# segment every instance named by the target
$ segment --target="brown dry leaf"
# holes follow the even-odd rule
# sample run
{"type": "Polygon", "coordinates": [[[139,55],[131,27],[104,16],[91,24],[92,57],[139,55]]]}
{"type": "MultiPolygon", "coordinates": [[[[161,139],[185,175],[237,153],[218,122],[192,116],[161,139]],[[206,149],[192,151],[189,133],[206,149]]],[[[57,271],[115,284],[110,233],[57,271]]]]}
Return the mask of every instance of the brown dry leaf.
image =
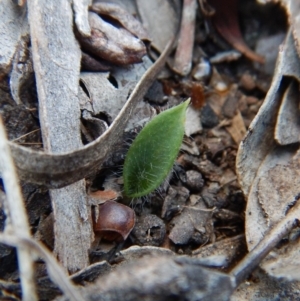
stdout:
{"type": "Polygon", "coordinates": [[[196,0],[183,0],[183,7],[181,21],[181,26],[179,36],[178,43],[175,55],[173,70],[183,76],[187,75],[191,70],[192,64],[192,60],[194,44],[195,29],[196,15],[196,7],[197,3],[196,0]]]}
{"type": "MultiPolygon", "coordinates": [[[[298,119],[299,115],[299,91],[300,65],[292,33],[290,32],[279,55],[275,74],[271,87],[261,108],[251,125],[247,136],[240,146],[237,158],[237,171],[240,183],[248,199],[246,214],[246,236],[248,247],[251,251],[265,235],[268,230],[284,217],[299,197],[300,189],[299,180],[300,154],[298,145],[294,143],[299,141],[298,119]]],[[[298,235],[299,229],[296,229],[286,242],[272,252],[261,265],[271,276],[283,277],[293,280],[300,280],[299,270],[300,266],[299,245],[298,235]]]]}
{"type": "Polygon", "coordinates": [[[98,191],[91,192],[88,194],[89,200],[89,202],[94,205],[99,205],[104,203],[109,200],[114,200],[118,198],[119,194],[119,193],[113,190],[96,190],[98,191]]]}
{"type": "Polygon", "coordinates": [[[120,6],[113,3],[103,2],[97,2],[99,3],[95,3],[90,7],[90,11],[94,12],[100,15],[105,15],[103,16],[109,17],[115,20],[121,24],[121,25],[135,36],[142,40],[149,41],[149,37],[148,34],[139,21],[131,15],[128,11],[124,9],[120,6]]]}
{"type": "Polygon", "coordinates": [[[238,146],[244,137],[246,133],[246,129],[243,118],[239,110],[231,120],[230,125],[226,126],[226,129],[230,134],[233,139],[236,143],[238,146]]]}
{"type": "Polygon", "coordinates": [[[208,0],[208,3],[216,10],[212,17],[212,22],[214,26],[222,37],[237,50],[244,54],[247,57],[252,60],[260,63],[264,63],[264,58],[253,51],[248,47],[243,38],[240,29],[238,19],[238,0],[222,1],[224,0],[208,0]]]}
{"type": "Polygon", "coordinates": [[[88,52],[103,59],[107,60],[115,64],[125,65],[134,63],[141,62],[142,58],[146,53],[146,48],[143,42],[134,36],[124,28],[119,28],[105,21],[95,13],[89,11],[89,21],[91,28],[91,37],[83,37],[77,33],[77,37],[84,51],[88,52]]]}

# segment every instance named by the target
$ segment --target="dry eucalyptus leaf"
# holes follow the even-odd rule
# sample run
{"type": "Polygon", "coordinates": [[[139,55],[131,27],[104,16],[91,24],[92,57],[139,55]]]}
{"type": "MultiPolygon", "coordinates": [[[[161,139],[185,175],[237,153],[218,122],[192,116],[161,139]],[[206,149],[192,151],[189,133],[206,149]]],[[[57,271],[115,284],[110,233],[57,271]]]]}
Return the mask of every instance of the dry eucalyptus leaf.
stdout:
{"type": "Polygon", "coordinates": [[[240,146],[237,156],[237,170],[239,177],[239,181],[245,194],[248,195],[249,191],[258,169],[264,159],[268,154],[277,144],[274,136],[279,109],[282,104],[282,98],[292,79],[300,78],[300,62],[296,51],[293,37],[291,31],[287,37],[284,45],[279,53],[276,71],[271,86],[263,104],[250,126],[247,135],[240,145],[240,146]]]}
{"type": "MultiPolygon", "coordinates": [[[[258,171],[255,179],[252,185],[248,198],[248,203],[246,213],[246,235],[248,247],[251,250],[264,237],[265,233],[284,217],[290,208],[299,197],[300,189],[299,180],[300,174],[299,153],[294,156],[295,148],[285,149],[279,149],[271,151],[262,164],[258,171]]],[[[298,239],[288,240],[285,245],[273,251],[261,265],[270,275],[278,277],[284,277],[291,280],[295,279],[300,280],[300,276],[299,272],[300,266],[300,259],[299,250],[300,244],[298,239]]]]}
{"type": "Polygon", "coordinates": [[[146,48],[143,42],[134,36],[128,31],[121,27],[117,27],[105,21],[95,13],[89,11],[89,21],[91,28],[91,37],[83,37],[78,34],[77,37],[84,51],[92,53],[93,55],[109,61],[115,64],[123,65],[141,62],[142,58],[146,53],[146,48]]]}
{"type": "Polygon", "coordinates": [[[215,27],[223,38],[237,50],[244,54],[247,57],[252,60],[260,63],[264,63],[264,58],[253,51],[248,47],[243,38],[240,29],[238,21],[238,0],[223,1],[221,0],[208,0],[208,3],[216,10],[212,17],[212,22],[215,27]]]}
{"type": "Polygon", "coordinates": [[[75,22],[80,33],[84,36],[90,36],[91,32],[91,29],[89,25],[88,18],[88,7],[92,4],[92,0],[72,0],[74,13],[75,17],[75,22]]]}
{"type": "Polygon", "coordinates": [[[85,109],[82,113],[82,119],[81,130],[83,134],[88,142],[91,142],[101,136],[108,128],[108,127],[107,123],[103,120],[99,118],[95,117],[89,112],[85,109]]]}
{"type": "Polygon", "coordinates": [[[165,0],[167,1],[154,0],[150,1],[146,0],[137,0],[136,2],[139,14],[141,18],[143,25],[146,29],[150,36],[152,43],[151,43],[157,50],[161,52],[165,47],[171,37],[175,35],[178,30],[181,12],[177,9],[179,6],[177,0],[165,0]]]}
{"type": "MultiPolygon", "coordinates": [[[[298,123],[299,113],[299,89],[300,67],[299,58],[296,51],[293,36],[290,31],[279,55],[276,70],[271,87],[261,108],[250,126],[247,136],[241,143],[237,157],[237,171],[241,185],[248,198],[246,213],[246,238],[248,247],[251,251],[272,227],[284,217],[298,198],[300,193],[299,176],[300,159],[298,145],[294,143],[299,139],[298,123]],[[285,133],[285,129],[289,131],[290,136],[285,133]],[[298,116],[295,116],[295,109],[298,116]]],[[[299,267],[300,269],[299,242],[297,234],[273,251],[261,265],[270,275],[274,276],[300,280],[299,267]]]]}
{"type": "Polygon", "coordinates": [[[94,4],[101,3],[105,3],[116,4],[127,11],[129,13],[134,16],[138,15],[135,0],[94,0],[93,2],[94,4]]]}
{"type": "Polygon", "coordinates": [[[291,81],[284,94],[282,98],[282,102],[279,110],[278,115],[275,132],[275,138],[277,142],[281,145],[286,145],[299,142],[300,136],[300,127],[299,94],[299,82],[296,80],[291,80],[291,81]]]}
{"type": "Polygon", "coordinates": [[[29,48],[30,40],[29,31],[27,34],[22,36],[18,44],[16,53],[13,60],[12,70],[11,70],[9,82],[12,96],[14,100],[17,104],[24,104],[28,107],[32,107],[36,105],[32,103],[35,99],[32,100],[32,95],[24,94],[24,90],[29,90],[28,86],[29,87],[35,86],[34,69],[33,71],[32,56],[31,49],[29,48]]]}
{"type": "Polygon", "coordinates": [[[7,75],[10,70],[12,62],[14,55],[17,50],[17,46],[20,38],[23,33],[23,29],[27,24],[27,20],[26,11],[25,7],[21,7],[16,5],[13,1],[9,0],[4,0],[0,2],[0,37],[1,35],[0,44],[0,77],[7,75]]]}
{"type": "Polygon", "coordinates": [[[90,7],[90,11],[94,12],[100,15],[105,15],[103,16],[109,17],[120,23],[121,25],[135,36],[142,40],[149,41],[149,38],[147,33],[140,22],[135,18],[128,12],[120,6],[114,3],[102,2],[97,2],[99,3],[95,3],[90,7]]]}
{"type": "Polygon", "coordinates": [[[230,125],[226,126],[226,130],[228,131],[233,139],[236,143],[238,146],[244,137],[246,133],[246,129],[243,118],[239,110],[238,110],[231,120],[231,121],[230,125]]]}
{"type": "Polygon", "coordinates": [[[88,93],[88,101],[83,95],[81,99],[81,110],[89,110],[94,116],[101,112],[106,114],[111,122],[114,120],[119,113],[126,102],[129,94],[134,88],[139,80],[145,72],[152,64],[149,58],[145,57],[142,64],[136,64],[126,67],[121,68],[121,67],[116,68],[108,73],[93,73],[83,72],[79,75],[88,93]]]}
{"type": "Polygon", "coordinates": [[[173,68],[175,72],[176,72],[183,76],[187,75],[191,71],[194,43],[196,18],[197,4],[196,0],[183,0],[183,6],[181,20],[181,24],[179,36],[178,43],[175,55],[173,68]]]}
{"type": "Polygon", "coordinates": [[[299,44],[300,40],[300,21],[299,17],[300,11],[300,2],[297,0],[283,0],[280,2],[284,5],[285,5],[291,27],[295,41],[296,48],[298,52],[299,57],[300,55],[300,48],[299,44]]]}

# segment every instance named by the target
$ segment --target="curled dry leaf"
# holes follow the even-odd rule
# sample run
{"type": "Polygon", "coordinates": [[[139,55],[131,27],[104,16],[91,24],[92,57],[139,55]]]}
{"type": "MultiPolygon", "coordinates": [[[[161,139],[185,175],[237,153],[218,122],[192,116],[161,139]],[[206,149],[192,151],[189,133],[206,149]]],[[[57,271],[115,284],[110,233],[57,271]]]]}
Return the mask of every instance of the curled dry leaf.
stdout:
{"type": "MultiPolygon", "coordinates": [[[[237,158],[237,170],[240,182],[245,194],[249,196],[246,212],[246,236],[248,247],[251,251],[259,243],[269,229],[285,217],[289,210],[299,198],[300,189],[299,180],[300,154],[298,145],[294,143],[299,141],[298,124],[295,120],[294,109],[299,107],[299,93],[300,65],[292,33],[290,31],[278,58],[276,72],[271,87],[259,112],[251,124],[248,134],[240,146],[237,158]],[[287,129],[290,134],[289,138],[283,131],[287,129]]],[[[296,229],[286,242],[276,249],[263,261],[262,266],[271,276],[300,280],[299,273],[300,263],[299,249],[298,230],[296,229]]],[[[299,119],[299,109],[297,113],[299,119]]]]}
{"type": "Polygon", "coordinates": [[[118,22],[126,29],[135,36],[142,40],[149,41],[149,37],[148,34],[140,22],[120,6],[113,3],[101,2],[97,2],[99,3],[95,3],[90,7],[90,11],[97,13],[97,14],[105,16],[113,19],[118,22]]]}
{"type": "Polygon", "coordinates": [[[110,200],[115,200],[119,197],[119,193],[113,190],[96,190],[98,191],[90,192],[88,195],[90,204],[95,205],[103,204],[104,203],[110,200]]]}
{"type": "Polygon", "coordinates": [[[264,63],[264,58],[253,51],[248,47],[243,38],[240,29],[238,19],[238,0],[223,1],[221,0],[208,0],[208,3],[216,10],[212,17],[212,22],[214,26],[222,37],[237,50],[244,54],[247,57],[252,60],[260,63],[264,63]]]}
{"type": "Polygon", "coordinates": [[[123,65],[141,62],[142,58],[146,53],[146,48],[143,42],[134,36],[124,28],[119,28],[105,21],[95,13],[89,11],[89,21],[91,28],[91,37],[83,37],[77,33],[77,37],[84,51],[102,59],[104,59],[113,63],[123,65]]]}

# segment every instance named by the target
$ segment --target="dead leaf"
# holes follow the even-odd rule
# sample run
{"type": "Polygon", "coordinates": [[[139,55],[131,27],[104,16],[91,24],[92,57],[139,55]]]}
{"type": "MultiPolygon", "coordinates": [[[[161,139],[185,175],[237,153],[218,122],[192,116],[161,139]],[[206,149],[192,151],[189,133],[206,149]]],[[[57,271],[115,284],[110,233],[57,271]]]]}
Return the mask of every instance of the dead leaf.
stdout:
{"type": "Polygon", "coordinates": [[[252,60],[260,63],[264,63],[264,58],[256,53],[250,49],[244,41],[240,29],[238,19],[238,0],[223,1],[221,0],[208,0],[208,3],[215,9],[215,13],[212,17],[212,22],[214,26],[222,37],[237,50],[244,54],[247,57],[252,60]]]}
{"type": "Polygon", "coordinates": [[[244,137],[246,133],[246,129],[243,118],[239,110],[236,114],[231,120],[230,125],[226,126],[226,129],[230,134],[233,139],[236,143],[238,146],[244,137]]]}
{"type": "Polygon", "coordinates": [[[113,200],[117,199],[119,197],[119,193],[113,190],[96,190],[98,191],[90,192],[88,195],[90,204],[94,205],[94,206],[102,204],[106,202],[106,201],[113,200]]]}
{"type": "Polygon", "coordinates": [[[276,146],[276,142],[274,138],[274,134],[276,126],[278,112],[282,102],[281,101],[284,94],[290,82],[290,78],[300,78],[300,65],[299,58],[296,51],[293,37],[291,32],[289,32],[284,45],[279,53],[276,71],[271,86],[263,104],[249,128],[247,135],[240,145],[239,151],[237,155],[237,169],[239,176],[239,181],[245,194],[248,195],[250,188],[258,169],[262,162],[269,152],[272,149],[276,146]]]}
{"type": "MultiPolygon", "coordinates": [[[[298,142],[299,137],[298,124],[297,120],[299,115],[299,98],[298,81],[300,77],[299,69],[300,65],[293,38],[290,31],[278,59],[276,71],[271,87],[263,104],[256,117],[251,124],[248,134],[241,144],[237,156],[237,171],[241,185],[248,198],[246,213],[246,236],[248,247],[251,251],[259,243],[269,229],[285,217],[290,208],[298,200],[300,191],[299,180],[299,146],[292,141],[298,142]],[[286,128],[289,132],[285,132],[286,128]]],[[[261,265],[269,274],[273,276],[299,280],[299,241],[290,239],[272,252],[261,265]]]]}
{"type": "MultiPolygon", "coordinates": [[[[12,62],[14,55],[17,50],[17,46],[20,38],[22,34],[27,34],[22,30],[28,26],[26,13],[26,8],[18,6],[12,1],[8,0],[5,0],[0,2],[0,33],[1,37],[0,42],[0,54],[1,52],[0,61],[0,77],[7,75],[10,70],[12,62]]],[[[27,28],[28,33],[28,27],[27,28]]]]}
{"type": "Polygon", "coordinates": [[[97,2],[99,3],[95,3],[90,7],[90,11],[92,11],[100,15],[104,15],[104,16],[112,18],[118,22],[126,29],[135,36],[140,39],[145,41],[149,41],[149,37],[148,34],[139,21],[131,15],[128,11],[124,9],[120,6],[114,3],[102,2],[97,2]]]}
{"type": "Polygon", "coordinates": [[[192,64],[192,60],[194,44],[195,29],[196,15],[196,10],[197,4],[196,0],[184,0],[183,5],[181,21],[181,25],[178,42],[174,60],[174,66],[173,64],[174,71],[178,73],[183,76],[187,75],[191,70],[192,64]]]}
{"type": "Polygon", "coordinates": [[[167,1],[154,0],[150,1],[146,0],[137,0],[136,3],[138,10],[139,15],[142,21],[143,26],[144,26],[149,34],[152,42],[152,46],[160,52],[162,51],[172,36],[174,36],[178,30],[180,18],[180,2],[177,0],[165,0],[167,1]]]}
{"type": "Polygon", "coordinates": [[[75,21],[78,31],[84,36],[90,36],[91,32],[91,29],[88,20],[88,8],[91,4],[93,0],[72,0],[73,8],[74,9],[75,21]]]}
{"type": "Polygon", "coordinates": [[[83,37],[77,33],[77,37],[83,49],[83,50],[101,58],[109,61],[115,64],[123,65],[141,62],[142,57],[146,54],[146,48],[143,42],[134,36],[129,32],[123,28],[119,28],[105,21],[99,16],[93,12],[89,12],[89,21],[91,28],[91,37],[83,37]]]}
{"type": "Polygon", "coordinates": [[[102,112],[106,115],[111,123],[119,113],[126,102],[129,94],[134,88],[138,81],[149,67],[153,64],[148,57],[145,57],[142,63],[120,68],[122,67],[115,68],[110,72],[93,73],[91,72],[81,72],[80,77],[88,93],[88,100],[84,99],[86,95],[81,98],[81,110],[89,110],[93,115],[97,115],[102,112]]]}
{"type": "Polygon", "coordinates": [[[277,142],[281,145],[286,145],[299,142],[300,136],[299,137],[300,129],[300,119],[299,102],[300,98],[299,95],[299,82],[295,80],[291,80],[291,82],[287,88],[283,96],[281,105],[279,109],[277,121],[275,131],[275,138],[277,142]]]}

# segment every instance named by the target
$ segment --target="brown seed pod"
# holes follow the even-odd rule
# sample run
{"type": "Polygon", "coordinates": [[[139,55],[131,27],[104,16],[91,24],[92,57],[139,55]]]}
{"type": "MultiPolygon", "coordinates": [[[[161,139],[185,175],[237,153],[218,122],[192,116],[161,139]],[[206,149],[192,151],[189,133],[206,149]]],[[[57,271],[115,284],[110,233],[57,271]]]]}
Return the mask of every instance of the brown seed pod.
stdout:
{"type": "Polygon", "coordinates": [[[105,203],[99,206],[99,214],[96,221],[95,213],[93,219],[93,226],[95,234],[100,235],[104,239],[112,241],[113,240],[119,241],[126,240],[129,235],[135,224],[135,214],[133,210],[127,206],[121,204],[114,201],[106,201],[105,203]]]}

